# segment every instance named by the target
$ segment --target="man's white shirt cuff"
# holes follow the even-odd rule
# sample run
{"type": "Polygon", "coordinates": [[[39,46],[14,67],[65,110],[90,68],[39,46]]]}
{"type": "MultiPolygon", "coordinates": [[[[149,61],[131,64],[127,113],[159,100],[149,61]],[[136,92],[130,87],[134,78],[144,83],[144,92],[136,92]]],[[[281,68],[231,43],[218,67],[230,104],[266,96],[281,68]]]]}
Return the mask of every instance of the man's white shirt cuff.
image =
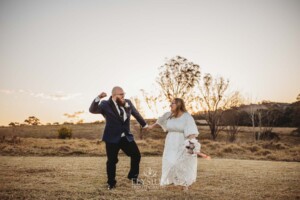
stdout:
{"type": "Polygon", "coordinates": [[[99,96],[97,96],[94,101],[96,102],[100,102],[101,98],[100,100],[99,96]]]}
{"type": "Polygon", "coordinates": [[[143,127],[141,128],[147,128],[148,126],[148,124],[147,124],[143,127]]]}

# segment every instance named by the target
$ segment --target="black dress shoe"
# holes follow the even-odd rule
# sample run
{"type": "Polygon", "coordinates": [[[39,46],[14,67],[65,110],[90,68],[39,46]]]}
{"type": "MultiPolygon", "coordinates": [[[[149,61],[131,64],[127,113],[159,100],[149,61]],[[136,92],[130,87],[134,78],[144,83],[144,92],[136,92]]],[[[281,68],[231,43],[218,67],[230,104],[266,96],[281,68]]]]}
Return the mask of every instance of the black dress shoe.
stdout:
{"type": "Polygon", "coordinates": [[[116,188],[116,185],[108,185],[108,190],[111,190],[116,188]]]}
{"type": "Polygon", "coordinates": [[[139,185],[143,185],[143,181],[141,179],[137,178],[132,178],[131,180],[133,184],[139,185]]]}

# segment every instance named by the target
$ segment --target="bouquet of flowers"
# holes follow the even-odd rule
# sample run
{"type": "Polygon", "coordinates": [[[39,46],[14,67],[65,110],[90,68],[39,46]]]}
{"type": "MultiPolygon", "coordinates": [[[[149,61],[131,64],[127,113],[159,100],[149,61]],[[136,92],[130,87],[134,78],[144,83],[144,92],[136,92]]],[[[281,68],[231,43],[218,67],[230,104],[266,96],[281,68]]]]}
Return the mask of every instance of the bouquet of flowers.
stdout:
{"type": "Polygon", "coordinates": [[[185,147],[188,153],[194,155],[192,156],[197,156],[198,153],[200,153],[201,144],[199,143],[197,139],[193,138],[191,139],[189,139],[185,140],[185,147]]]}

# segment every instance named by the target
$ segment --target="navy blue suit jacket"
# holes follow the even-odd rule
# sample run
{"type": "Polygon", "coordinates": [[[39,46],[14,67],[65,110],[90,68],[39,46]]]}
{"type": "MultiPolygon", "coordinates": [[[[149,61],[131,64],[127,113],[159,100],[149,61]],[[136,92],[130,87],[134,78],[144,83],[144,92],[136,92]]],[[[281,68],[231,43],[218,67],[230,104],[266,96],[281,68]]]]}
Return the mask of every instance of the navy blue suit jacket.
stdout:
{"type": "Polygon", "coordinates": [[[119,143],[121,136],[122,133],[125,133],[125,138],[126,136],[129,142],[130,142],[134,140],[134,136],[133,135],[130,131],[130,118],[132,114],[135,118],[140,124],[143,128],[146,124],[146,122],[136,109],[130,100],[126,99],[124,100],[128,103],[129,107],[128,108],[124,108],[126,112],[128,118],[124,121],[120,116],[114,103],[111,96],[109,100],[102,100],[100,104],[94,100],[93,101],[89,109],[90,112],[94,114],[101,114],[105,117],[106,123],[103,135],[102,140],[109,143],[119,143]]]}

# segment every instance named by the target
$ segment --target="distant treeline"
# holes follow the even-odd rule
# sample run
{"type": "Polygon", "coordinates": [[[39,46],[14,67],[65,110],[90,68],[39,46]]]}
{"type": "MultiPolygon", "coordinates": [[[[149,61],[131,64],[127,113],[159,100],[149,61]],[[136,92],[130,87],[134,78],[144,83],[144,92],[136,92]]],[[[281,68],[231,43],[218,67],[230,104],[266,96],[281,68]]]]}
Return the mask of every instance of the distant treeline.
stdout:
{"type": "MultiPolygon", "coordinates": [[[[279,127],[300,127],[300,101],[289,104],[285,103],[263,102],[260,104],[243,105],[226,110],[222,112],[221,123],[223,125],[232,125],[234,124],[240,126],[252,126],[252,118],[253,116],[255,126],[259,126],[261,124],[262,126],[279,127]]],[[[196,119],[201,119],[201,120],[205,119],[205,112],[194,115],[196,119]]]]}

